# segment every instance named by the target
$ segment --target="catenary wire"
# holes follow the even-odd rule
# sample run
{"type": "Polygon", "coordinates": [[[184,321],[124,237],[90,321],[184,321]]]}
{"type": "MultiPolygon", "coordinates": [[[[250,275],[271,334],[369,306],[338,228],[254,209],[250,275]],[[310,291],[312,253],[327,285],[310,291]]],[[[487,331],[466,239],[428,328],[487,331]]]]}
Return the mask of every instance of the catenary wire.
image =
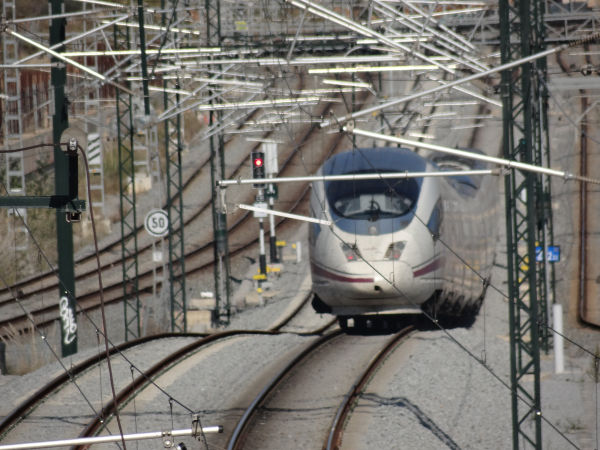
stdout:
{"type": "MultiPolygon", "coordinates": [[[[35,329],[45,342],[50,349],[56,359],[60,362],[60,359],[47,341],[45,336],[37,326],[34,321],[32,316],[22,304],[16,295],[15,297],[10,286],[1,278],[11,293],[11,295],[18,303],[25,313],[35,329]]],[[[191,414],[197,412],[190,407],[186,406],[183,402],[177,399],[157,384],[151,378],[146,378],[146,381],[154,386],[163,394],[191,414]]],[[[115,344],[111,341],[106,332],[101,329],[88,314],[86,310],[81,309],[77,312],[84,315],[89,322],[94,326],[97,334],[101,335],[106,342],[111,346],[116,349],[115,344]]],[[[39,243],[35,238],[31,230],[24,221],[23,221],[38,250],[46,262],[53,272],[57,272],[39,243]]],[[[145,376],[143,371],[123,353],[117,349],[117,353],[129,364],[143,376],[145,376]]],[[[90,195],[89,171],[85,154],[82,148],[78,146],[81,151],[85,165],[88,196],[90,195]]],[[[22,151],[20,149],[0,149],[0,154],[9,152],[22,151]]],[[[82,394],[96,415],[100,415],[93,407],[83,392],[82,394]]],[[[62,367],[72,380],[72,376],[66,367],[61,363],[62,367]]],[[[23,147],[22,149],[31,150],[39,146],[31,146],[29,147],[23,147]]],[[[68,291],[60,279],[59,283],[64,289],[68,291]]],[[[8,193],[6,186],[2,183],[4,190],[8,193]]],[[[96,241],[95,245],[97,254],[99,253],[96,241]]],[[[52,144],[41,144],[45,146],[55,146],[52,144]]],[[[80,392],[82,390],[76,385],[80,392]]],[[[73,295],[70,291],[68,295],[73,295]]],[[[64,143],[60,145],[68,145],[64,143]]],[[[91,217],[92,223],[94,219],[91,217]]]]}
{"type": "MultiPolygon", "coordinates": [[[[44,333],[38,328],[32,315],[13,292],[10,286],[1,274],[0,275],[3,283],[9,291],[10,295],[17,303],[26,315],[27,319],[31,322],[33,328],[40,336],[56,360],[61,366],[93,412],[98,416],[98,413],[86,395],[78,384],[70,371],[64,364],[58,355],[48,341],[44,333]]],[[[39,254],[43,257],[46,263],[54,273],[58,273],[55,269],[27,224],[22,218],[18,210],[16,212],[21,219],[35,245],[38,249],[39,254]]],[[[54,144],[40,144],[32,146],[24,147],[17,150],[13,149],[9,150],[0,150],[0,153],[11,153],[15,151],[31,150],[37,148],[48,146],[54,147],[54,144]]],[[[8,190],[5,184],[1,182],[2,187],[8,196],[8,190]]],[[[59,278],[59,282],[62,286],[64,290],[68,291],[64,285],[59,278]]],[[[71,296],[73,294],[69,292],[71,296]]]]}
{"type": "Polygon", "coordinates": [[[499,292],[500,292],[500,291],[499,290],[499,292]]]}
{"type": "MultiPolygon", "coordinates": [[[[501,383],[504,387],[517,396],[517,398],[530,408],[534,406],[516,390],[515,390],[505,381],[482,359],[477,356],[455,337],[434,317],[426,311],[423,311],[424,316],[441,331],[464,352],[481,366],[494,378],[501,383]]],[[[392,281],[377,269],[358,252],[359,258],[363,261],[375,272],[394,288],[402,297],[406,299],[416,307],[417,305],[392,281]]],[[[539,414],[543,421],[553,428],[559,435],[575,448],[580,448],[543,415],[541,410],[535,413],[539,414]]],[[[330,227],[332,234],[343,244],[349,244],[330,227]]],[[[466,267],[474,272],[480,279],[485,280],[474,268],[467,264],[466,267]]],[[[422,224],[426,224],[422,219],[415,214],[415,216],[422,224]]],[[[502,296],[507,297],[500,289],[495,288],[502,296]]],[[[325,198],[320,202],[323,208],[325,204],[325,198]]],[[[370,164],[369,160],[362,154],[363,158],[370,164]]],[[[454,255],[458,252],[451,250],[454,255]]],[[[464,261],[463,257],[458,259],[464,261]]],[[[387,182],[383,177],[382,181],[387,182]]],[[[444,245],[448,248],[447,244],[444,245]]]]}

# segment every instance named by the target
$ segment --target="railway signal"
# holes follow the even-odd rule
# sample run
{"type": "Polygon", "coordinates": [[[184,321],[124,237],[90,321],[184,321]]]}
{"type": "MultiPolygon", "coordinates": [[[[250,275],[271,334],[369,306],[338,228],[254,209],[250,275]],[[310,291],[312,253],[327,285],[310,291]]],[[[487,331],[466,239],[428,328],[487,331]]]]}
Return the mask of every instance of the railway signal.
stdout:
{"type": "MultiPolygon", "coordinates": [[[[265,153],[262,151],[251,151],[252,176],[254,180],[264,179],[266,171],[265,168],[265,153]]],[[[261,214],[255,214],[255,217],[259,217],[259,224],[260,228],[259,233],[259,244],[260,248],[259,253],[259,268],[260,274],[266,274],[266,261],[264,239],[264,228],[263,219],[265,216],[261,214]]],[[[261,204],[259,205],[266,207],[266,203],[264,203],[264,189],[267,184],[258,182],[260,183],[253,183],[253,187],[259,189],[258,193],[256,197],[255,205],[261,204]]]]}
{"type": "MultiPolygon", "coordinates": [[[[265,163],[264,152],[255,151],[251,153],[252,173],[254,179],[265,179],[265,163]]],[[[261,189],[265,187],[265,183],[254,183],[253,187],[261,189]]]]}

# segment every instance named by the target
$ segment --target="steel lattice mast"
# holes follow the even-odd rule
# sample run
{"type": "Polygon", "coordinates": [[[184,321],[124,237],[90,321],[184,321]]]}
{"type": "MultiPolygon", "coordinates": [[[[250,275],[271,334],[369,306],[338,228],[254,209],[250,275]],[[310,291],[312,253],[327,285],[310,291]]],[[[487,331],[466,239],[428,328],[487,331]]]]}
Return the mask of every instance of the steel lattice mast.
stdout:
{"type": "MultiPolygon", "coordinates": [[[[115,89],[119,170],[121,229],[122,272],[123,278],[125,336],[126,340],[140,337],[140,304],[138,280],[139,273],[138,264],[138,240],[136,231],[137,217],[134,153],[134,125],[132,107],[133,99],[131,94],[115,89]]],[[[129,50],[131,46],[130,28],[114,26],[114,49],[119,50],[129,50]]],[[[129,88],[130,84],[124,75],[120,81],[129,88]]]]}
{"type": "MultiPolygon", "coordinates": [[[[513,435],[513,449],[522,445],[542,449],[542,429],[540,379],[540,348],[544,335],[540,331],[549,323],[546,312],[547,295],[544,265],[536,262],[536,244],[545,249],[547,226],[551,236],[551,211],[546,200],[548,180],[542,180],[542,176],[511,169],[509,176],[505,177],[505,184],[509,301],[513,435]]],[[[548,154],[545,81],[546,73],[546,62],[545,58],[502,72],[503,121],[504,127],[503,138],[504,158],[536,164],[541,164],[544,153],[548,154]]],[[[519,0],[513,3],[504,0],[500,1],[500,27],[502,64],[543,51],[544,46],[543,2],[536,0],[519,0]]]]}
{"type": "MultiPolygon", "coordinates": [[[[167,213],[169,218],[168,248],[169,260],[169,284],[171,303],[171,329],[175,332],[187,332],[187,317],[185,271],[184,230],[184,207],[182,191],[183,182],[182,178],[183,120],[182,114],[178,113],[164,121],[165,131],[167,213]]],[[[163,86],[165,90],[163,97],[164,109],[168,110],[173,107],[178,107],[180,103],[180,94],[172,92],[181,89],[181,81],[178,73],[175,79],[167,78],[163,79],[163,86]]],[[[168,27],[170,20],[172,24],[177,22],[177,1],[161,2],[162,9],[170,8],[172,12],[162,15],[162,27],[168,27]]],[[[168,32],[165,36],[161,47],[178,48],[178,37],[176,32],[168,32]]]]}
{"type": "MultiPolygon", "coordinates": [[[[214,273],[215,305],[213,321],[216,325],[222,322],[228,323],[230,315],[230,272],[226,216],[220,205],[215,181],[225,178],[224,149],[223,133],[219,132],[210,136],[212,199],[212,208],[214,239],[214,273]]],[[[220,6],[220,0],[205,0],[205,13],[207,46],[220,46],[222,38],[221,33],[220,6]]],[[[212,110],[209,113],[209,125],[210,129],[221,122],[222,111],[212,110]]],[[[212,89],[209,89],[210,104],[216,103],[212,89]]],[[[220,65],[217,70],[221,72],[220,65]]]]}

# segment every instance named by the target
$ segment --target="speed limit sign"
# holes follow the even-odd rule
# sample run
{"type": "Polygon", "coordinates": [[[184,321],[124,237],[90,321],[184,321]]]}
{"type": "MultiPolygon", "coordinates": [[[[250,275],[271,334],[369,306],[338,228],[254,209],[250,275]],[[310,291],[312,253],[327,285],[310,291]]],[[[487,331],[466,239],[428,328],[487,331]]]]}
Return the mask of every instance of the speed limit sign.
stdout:
{"type": "Polygon", "coordinates": [[[158,209],[154,209],[149,211],[145,218],[144,225],[147,232],[152,236],[156,237],[160,237],[165,236],[168,232],[169,225],[168,216],[165,210],[158,209]]]}

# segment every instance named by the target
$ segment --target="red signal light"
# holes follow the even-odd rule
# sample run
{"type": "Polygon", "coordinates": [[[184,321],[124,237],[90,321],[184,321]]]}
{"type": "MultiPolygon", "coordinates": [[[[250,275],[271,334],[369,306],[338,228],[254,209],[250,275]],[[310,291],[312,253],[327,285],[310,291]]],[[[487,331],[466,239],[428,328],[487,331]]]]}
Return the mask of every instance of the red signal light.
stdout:
{"type": "MultiPolygon", "coordinates": [[[[265,164],[264,153],[259,151],[251,152],[252,174],[254,179],[265,179],[265,164]]],[[[255,183],[252,185],[256,188],[264,188],[266,184],[262,183],[255,183]]]]}

